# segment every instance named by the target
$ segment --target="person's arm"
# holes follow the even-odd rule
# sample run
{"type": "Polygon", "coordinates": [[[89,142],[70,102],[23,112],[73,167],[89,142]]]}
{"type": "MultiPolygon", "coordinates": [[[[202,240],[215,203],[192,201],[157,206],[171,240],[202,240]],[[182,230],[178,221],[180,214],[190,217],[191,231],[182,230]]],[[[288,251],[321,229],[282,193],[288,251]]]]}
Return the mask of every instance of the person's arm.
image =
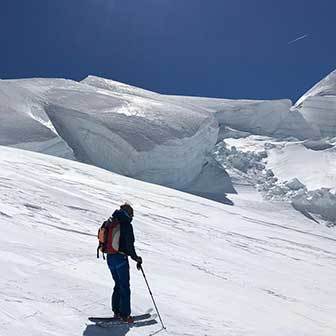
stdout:
{"type": "Polygon", "coordinates": [[[135,241],[134,235],[133,228],[130,222],[126,219],[124,214],[121,212],[117,210],[114,214],[119,221],[121,226],[121,233],[123,237],[125,244],[125,253],[130,256],[133,260],[137,262],[137,266],[138,270],[141,269],[142,259],[141,257],[136,254],[134,243],[135,241]]]}
{"type": "Polygon", "coordinates": [[[126,239],[126,243],[127,249],[129,255],[134,261],[138,262],[139,260],[139,258],[136,253],[134,244],[135,240],[134,235],[133,228],[131,224],[127,225],[126,239]]]}

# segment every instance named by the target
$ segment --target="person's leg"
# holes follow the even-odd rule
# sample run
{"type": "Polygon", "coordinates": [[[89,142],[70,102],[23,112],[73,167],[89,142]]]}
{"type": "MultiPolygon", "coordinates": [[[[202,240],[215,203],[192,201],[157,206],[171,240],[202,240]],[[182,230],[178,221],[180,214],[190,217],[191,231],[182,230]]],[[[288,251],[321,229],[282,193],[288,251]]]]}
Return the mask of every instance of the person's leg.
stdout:
{"type": "Polygon", "coordinates": [[[113,311],[115,315],[120,315],[120,281],[118,273],[116,270],[116,266],[118,265],[120,261],[118,257],[116,255],[110,254],[108,255],[107,256],[107,262],[113,279],[115,283],[112,296],[111,299],[111,303],[112,311],[113,311]]]}
{"type": "Polygon", "coordinates": [[[120,315],[120,295],[119,280],[118,275],[115,271],[114,273],[113,271],[112,276],[115,282],[115,286],[114,287],[112,296],[111,301],[112,310],[116,316],[120,315]]]}
{"type": "Polygon", "coordinates": [[[130,278],[129,267],[128,258],[125,256],[123,256],[123,262],[116,267],[116,271],[118,274],[119,280],[120,308],[120,313],[121,317],[125,318],[131,315],[131,309],[130,294],[131,296],[130,287],[130,278]]]}

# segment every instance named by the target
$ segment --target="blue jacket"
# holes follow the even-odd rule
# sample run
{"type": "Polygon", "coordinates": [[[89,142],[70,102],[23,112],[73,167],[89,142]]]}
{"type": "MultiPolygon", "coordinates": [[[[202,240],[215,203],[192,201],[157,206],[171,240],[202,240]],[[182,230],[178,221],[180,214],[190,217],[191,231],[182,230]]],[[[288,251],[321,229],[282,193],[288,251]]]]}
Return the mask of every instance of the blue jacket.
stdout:
{"type": "Polygon", "coordinates": [[[119,251],[124,253],[129,256],[134,260],[137,261],[138,256],[137,256],[134,245],[135,240],[134,235],[133,228],[131,223],[132,219],[125,210],[119,209],[121,210],[115,210],[112,216],[113,217],[117,219],[120,224],[120,232],[119,251]]]}

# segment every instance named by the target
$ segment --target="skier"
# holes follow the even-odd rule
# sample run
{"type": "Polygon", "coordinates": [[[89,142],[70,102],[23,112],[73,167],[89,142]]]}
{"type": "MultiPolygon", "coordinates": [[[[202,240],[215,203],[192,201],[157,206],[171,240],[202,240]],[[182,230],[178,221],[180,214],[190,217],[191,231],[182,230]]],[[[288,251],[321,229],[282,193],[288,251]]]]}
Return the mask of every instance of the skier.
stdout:
{"type": "Polygon", "coordinates": [[[131,222],[134,214],[133,209],[127,202],[126,204],[121,205],[119,210],[115,210],[112,216],[112,219],[116,219],[120,225],[120,235],[118,253],[107,253],[107,263],[112,275],[115,284],[112,296],[112,308],[115,318],[121,319],[125,322],[133,324],[134,320],[131,315],[130,288],[130,277],[128,256],[130,256],[133,260],[137,262],[137,269],[141,270],[142,258],[136,254],[134,243],[135,239],[133,229],[131,222]]]}

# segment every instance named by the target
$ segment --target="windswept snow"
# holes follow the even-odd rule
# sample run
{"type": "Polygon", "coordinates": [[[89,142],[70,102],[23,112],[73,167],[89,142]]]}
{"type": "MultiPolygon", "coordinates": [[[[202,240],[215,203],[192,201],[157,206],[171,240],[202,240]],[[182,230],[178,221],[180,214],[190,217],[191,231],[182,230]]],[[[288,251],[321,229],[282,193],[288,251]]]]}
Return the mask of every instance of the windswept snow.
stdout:
{"type": "Polygon", "coordinates": [[[85,84],[101,89],[110,91],[114,93],[118,93],[122,95],[124,94],[142,97],[145,98],[155,99],[162,100],[162,96],[160,94],[130,85],[109,79],[107,79],[91,75],[81,81],[81,83],[85,84]]]}
{"type": "Polygon", "coordinates": [[[336,69],[314,86],[298,100],[295,106],[302,114],[307,121],[321,131],[322,136],[336,136],[336,69]]]}
{"type": "MultiPolygon", "coordinates": [[[[3,335],[47,336],[82,335],[86,336],[123,335],[146,335],[159,329],[159,324],[140,328],[124,326],[116,330],[100,329],[86,320],[89,315],[110,315],[110,299],[112,280],[105,262],[96,259],[96,231],[100,223],[123,201],[129,200],[135,208],[134,224],[137,250],[144,260],[144,268],[166,326],[168,335],[177,336],[183,335],[278,336],[290,335],[321,336],[334,336],[336,328],[335,318],[336,274],[336,232],[311,222],[285,205],[253,200],[254,196],[240,190],[233,199],[236,206],[232,207],[166,188],[130,179],[101,169],[76,162],[7,147],[0,147],[0,265],[2,272],[0,283],[0,330],[3,335]]],[[[141,273],[136,271],[133,262],[131,269],[132,301],[133,313],[142,313],[153,306],[141,273]]]]}

